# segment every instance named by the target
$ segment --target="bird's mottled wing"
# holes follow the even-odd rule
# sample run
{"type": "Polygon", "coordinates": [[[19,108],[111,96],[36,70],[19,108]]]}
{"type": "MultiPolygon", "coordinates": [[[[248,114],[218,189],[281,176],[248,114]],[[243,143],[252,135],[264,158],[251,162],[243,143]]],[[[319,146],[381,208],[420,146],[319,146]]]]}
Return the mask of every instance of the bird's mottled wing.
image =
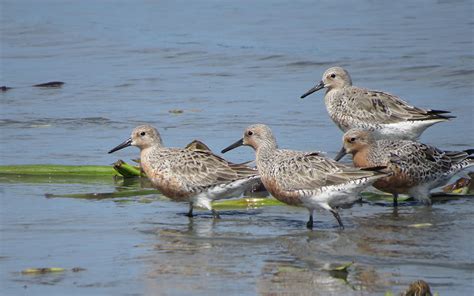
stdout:
{"type": "Polygon", "coordinates": [[[333,160],[322,156],[318,153],[310,153],[288,154],[283,154],[276,155],[271,171],[272,177],[276,179],[279,184],[282,184],[285,190],[310,190],[325,186],[343,184],[355,179],[372,176],[377,173],[370,171],[366,171],[344,165],[333,160]]]}
{"type": "MultiPolygon", "coordinates": [[[[450,155],[443,151],[428,145],[420,143],[409,142],[407,141],[405,145],[401,145],[396,149],[390,150],[390,162],[398,168],[403,173],[418,181],[427,181],[436,176],[441,175],[450,171],[453,161],[450,155]]],[[[456,157],[459,155],[452,154],[456,157]]]]}
{"type": "Polygon", "coordinates": [[[246,178],[257,175],[257,170],[242,164],[233,164],[218,156],[209,151],[201,150],[177,149],[171,149],[167,151],[167,160],[154,169],[158,171],[171,174],[180,180],[181,184],[185,184],[189,187],[197,187],[203,188],[214,185],[228,183],[239,179],[246,178]]]}
{"type": "Polygon", "coordinates": [[[354,87],[349,87],[345,89],[343,94],[345,103],[347,101],[346,110],[351,113],[353,117],[365,122],[393,123],[411,120],[447,119],[452,116],[441,115],[441,113],[450,113],[445,111],[438,111],[420,108],[413,106],[396,96],[383,92],[375,91],[354,87]]]}

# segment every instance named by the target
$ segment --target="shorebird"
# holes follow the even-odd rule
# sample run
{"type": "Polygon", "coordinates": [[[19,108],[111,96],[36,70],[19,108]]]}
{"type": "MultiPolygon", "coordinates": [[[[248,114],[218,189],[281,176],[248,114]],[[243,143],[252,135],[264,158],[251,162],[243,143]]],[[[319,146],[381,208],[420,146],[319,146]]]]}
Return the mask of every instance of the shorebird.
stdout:
{"type": "Polygon", "coordinates": [[[242,139],[222,150],[222,154],[241,145],[251,146],[256,151],[256,164],[263,183],[267,189],[276,199],[290,205],[305,206],[309,211],[309,219],[306,225],[310,230],[313,226],[313,213],[316,207],[320,207],[331,212],[339,223],[340,228],[344,228],[341,218],[335,208],[342,205],[351,204],[360,198],[359,193],[366,187],[387,174],[379,171],[382,167],[360,169],[344,165],[325,157],[319,152],[305,152],[290,150],[278,149],[276,141],[269,127],[262,124],[256,124],[246,128],[242,139]]]}
{"type": "Polygon", "coordinates": [[[211,204],[213,200],[233,197],[239,195],[249,187],[252,186],[260,180],[257,170],[242,164],[233,164],[207,150],[195,149],[168,148],[164,146],[158,130],[149,125],[140,125],[133,130],[131,137],[108,152],[111,153],[129,146],[135,146],[140,149],[141,167],[154,186],[165,196],[176,201],[189,201],[189,208],[188,217],[193,217],[193,205],[211,210],[214,218],[219,218],[219,214],[213,209],[211,204]]]}
{"type": "Polygon", "coordinates": [[[339,160],[347,153],[353,154],[353,163],[357,167],[387,166],[387,170],[393,172],[391,176],[377,180],[373,185],[377,189],[394,194],[394,205],[396,205],[398,194],[406,194],[425,204],[431,204],[430,195],[430,190],[444,185],[456,174],[462,170],[474,165],[474,149],[462,151],[443,151],[432,146],[408,140],[388,139],[382,139],[376,140],[372,132],[358,129],[351,129],[343,135],[343,147],[335,159],[339,160]]]}
{"type": "Polygon", "coordinates": [[[430,126],[439,122],[447,121],[455,116],[446,115],[449,111],[425,109],[420,108],[410,105],[399,97],[384,92],[371,90],[353,86],[351,78],[348,72],[344,69],[340,67],[332,67],[325,71],[321,82],[309,90],[300,97],[303,98],[323,88],[327,89],[326,93],[324,97],[327,110],[331,118],[342,131],[345,132],[352,128],[359,128],[374,131],[379,138],[393,138],[415,140],[430,126]]]}

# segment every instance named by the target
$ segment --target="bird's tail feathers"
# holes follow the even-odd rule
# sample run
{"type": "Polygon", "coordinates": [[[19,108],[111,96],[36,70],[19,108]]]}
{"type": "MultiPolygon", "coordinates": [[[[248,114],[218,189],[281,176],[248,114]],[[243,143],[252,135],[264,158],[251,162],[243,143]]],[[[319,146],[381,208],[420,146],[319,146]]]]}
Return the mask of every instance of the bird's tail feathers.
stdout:
{"type": "Polygon", "coordinates": [[[474,155],[474,149],[468,149],[463,151],[465,152],[469,155],[468,158],[470,158],[474,157],[473,153],[474,155]]]}
{"type": "Polygon", "coordinates": [[[440,110],[428,110],[427,114],[432,115],[433,115],[434,118],[433,119],[437,118],[444,119],[450,119],[455,118],[457,117],[452,115],[448,115],[446,114],[451,113],[450,111],[440,110]]]}

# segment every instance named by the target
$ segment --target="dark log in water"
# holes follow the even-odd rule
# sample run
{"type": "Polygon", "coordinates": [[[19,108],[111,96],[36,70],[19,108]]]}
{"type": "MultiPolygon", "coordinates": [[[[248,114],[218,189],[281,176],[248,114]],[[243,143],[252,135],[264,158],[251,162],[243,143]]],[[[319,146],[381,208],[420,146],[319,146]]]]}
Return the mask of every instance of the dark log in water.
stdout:
{"type": "Polygon", "coordinates": [[[66,83],[59,81],[53,81],[45,83],[44,83],[33,85],[33,87],[37,87],[52,88],[57,88],[61,87],[66,83]]]}

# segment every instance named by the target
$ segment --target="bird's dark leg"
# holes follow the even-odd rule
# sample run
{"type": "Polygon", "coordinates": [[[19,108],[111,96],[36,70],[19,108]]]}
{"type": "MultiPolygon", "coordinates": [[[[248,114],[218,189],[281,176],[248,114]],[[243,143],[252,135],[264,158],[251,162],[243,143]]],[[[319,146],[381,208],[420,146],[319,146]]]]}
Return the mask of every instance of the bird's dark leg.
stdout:
{"type": "Polygon", "coordinates": [[[393,193],[393,206],[396,207],[398,206],[398,193],[393,193]]]}
{"type": "Polygon", "coordinates": [[[214,219],[220,219],[220,216],[218,212],[214,209],[212,209],[212,214],[214,219]]]}
{"type": "Polygon", "coordinates": [[[313,229],[313,210],[309,209],[309,219],[306,225],[307,228],[309,229],[313,229]]]}
{"type": "Polygon", "coordinates": [[[189,204],[189,210],[187,214],[185,215],[191,218],[193,217],[193,204],[191,201],[189,204]]]}
{"type": "Polygon", "coordinates": [[[309,229],[313,229],[313,217],[311,214],[309,217],[308,223],[307,221],[306,227],[309,229]]]}
{"type": "Polygon", "coordinates": [[[332,209],[330,210],[331,212],[337,220],[341,229],[344,229],[344,226],[338,212],[332,209]]]}

